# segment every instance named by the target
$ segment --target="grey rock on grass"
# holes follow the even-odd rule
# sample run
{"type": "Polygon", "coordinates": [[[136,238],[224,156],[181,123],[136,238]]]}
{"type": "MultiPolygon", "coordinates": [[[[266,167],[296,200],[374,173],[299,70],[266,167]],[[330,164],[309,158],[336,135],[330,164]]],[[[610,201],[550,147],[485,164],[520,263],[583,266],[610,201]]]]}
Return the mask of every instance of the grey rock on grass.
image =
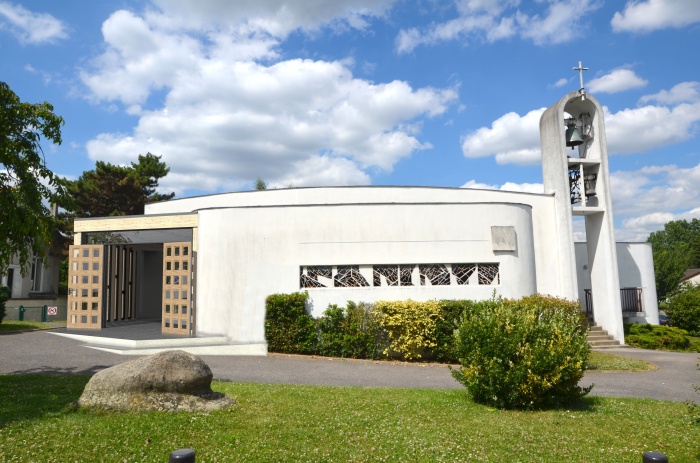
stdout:
{"type": "Polygon", "coordinates": [[[97,373],[90,379],[76,405],[80,407],[104,410],[134,411],[207,412],[235,405],[235,400],[211,389],[212,373],[208,365],[197,356],[178,350],[173,350],[125,362],[97,373]]]}

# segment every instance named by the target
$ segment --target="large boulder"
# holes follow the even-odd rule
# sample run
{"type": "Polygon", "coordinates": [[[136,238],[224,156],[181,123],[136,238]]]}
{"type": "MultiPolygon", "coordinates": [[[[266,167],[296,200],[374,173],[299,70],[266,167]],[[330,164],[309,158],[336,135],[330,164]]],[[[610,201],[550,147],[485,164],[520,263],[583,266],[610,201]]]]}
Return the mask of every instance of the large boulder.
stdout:
{"type": "Polygon", "coordinates": [[[183,351],[176,350],[161,353],[129,361],[98,372],[90,379],[77,403],[78,407],[95,408],[104,410],[163,411],[201,411],[206,412],[234,405],[236,400],[211,390],[212,372],[206,363],[198,357],[183,351]]]}

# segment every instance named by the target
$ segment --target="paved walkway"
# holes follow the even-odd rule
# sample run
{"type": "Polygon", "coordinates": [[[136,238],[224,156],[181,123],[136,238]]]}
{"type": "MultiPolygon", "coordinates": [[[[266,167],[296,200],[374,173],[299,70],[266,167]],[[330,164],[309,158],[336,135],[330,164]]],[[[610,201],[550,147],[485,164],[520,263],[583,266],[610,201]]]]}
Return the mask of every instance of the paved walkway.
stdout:
{"type": "MultiPolygon", "coordinates": [[[[202,356],[213,371],[215,379],[239,382],[278,383],[341,386],[457,389],[463,387],[452,378],[446,366],[377,361],[335,359],[274,354],[266,357],[242,356],[238,357],[202,356]]],[[[606,352],[647,360],[658,367],[656,371],[629,373],[625,372],[587,372],[580,385],[595,384],[591,395],[651,398],[676,401],[694,400],[700,402],[700,396],[692,389],[692,384],[700,384],[700,371],[696,366],[700,361],[700,353],[675,353],[628,348],[613,348],[606,352]]],[[[84,347],[81,342],[52,334],[48,330],[0,335],[0,374],[36,373],[49,374],[69,373],[90,374],[132,358],[84,347]]]]}

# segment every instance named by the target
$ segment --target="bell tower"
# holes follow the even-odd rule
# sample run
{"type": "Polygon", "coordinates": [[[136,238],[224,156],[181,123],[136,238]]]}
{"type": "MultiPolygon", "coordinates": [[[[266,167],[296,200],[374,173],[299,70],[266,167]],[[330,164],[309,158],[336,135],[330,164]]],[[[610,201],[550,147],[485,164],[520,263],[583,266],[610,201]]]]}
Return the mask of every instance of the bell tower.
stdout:
{"type": "Polygon", "coordinates": [[[560,259],[560,286],[565,297],[576,300],[579,296],[573,234],[573,216],[584,216],[594,315],[594,320],[618,341],[624,343],[624,338],[617,259],[608,166],[607,149],[603,110],[597,100],[585,92],[583,84],[583,68],[580,61],[577,70],[580,74],[580,89],[565,96],[545,111],[540,120],[543,178],[545,193],[554,193],[559,255],[560,259]]]}

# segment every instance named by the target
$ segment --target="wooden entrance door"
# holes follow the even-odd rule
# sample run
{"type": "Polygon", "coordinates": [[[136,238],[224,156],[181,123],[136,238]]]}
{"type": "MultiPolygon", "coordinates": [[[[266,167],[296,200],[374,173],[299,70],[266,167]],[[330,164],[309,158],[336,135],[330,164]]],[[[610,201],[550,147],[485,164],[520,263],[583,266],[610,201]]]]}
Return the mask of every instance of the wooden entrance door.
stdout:
{"type": "Polygon", "coordinates": [[[194,319],[192,297],[192,250],[190,242],[172,242],[163,244],[163,257],[162,332],[170,334],[181,334],[186,335],[193,334],[192,323],[194,319]]]}
{"type": "Polygon", "coordinates": [[[102,312],[104,287],[103,286],[104,245],[71,245],[69,249],[69,280],[67,324],[68,329],[101,329],[103,325],[102,312]]]}

